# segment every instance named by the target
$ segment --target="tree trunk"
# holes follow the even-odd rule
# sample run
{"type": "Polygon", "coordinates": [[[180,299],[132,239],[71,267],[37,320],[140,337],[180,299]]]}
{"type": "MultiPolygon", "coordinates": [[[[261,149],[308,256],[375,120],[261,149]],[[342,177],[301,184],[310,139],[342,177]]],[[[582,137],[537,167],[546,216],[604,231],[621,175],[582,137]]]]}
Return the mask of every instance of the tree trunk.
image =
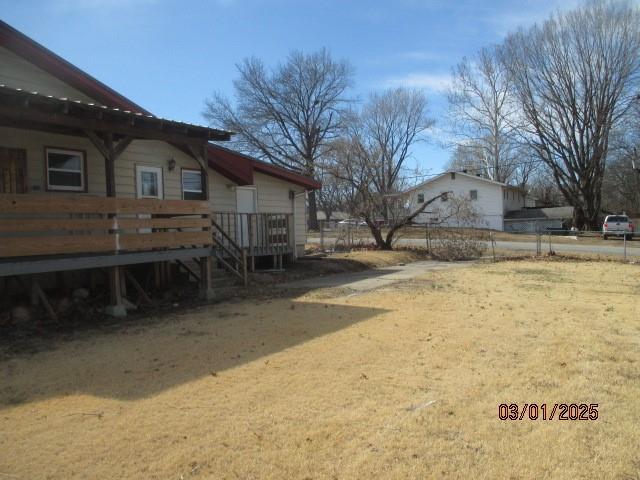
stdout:
{"type": "Polygon", "coordinates": [[[308,195],[308,230],[318,230],[317,210],[316,195],[316,190],[311,190],[308,195]]]}
{"type": "Polygon", "coordinates": [[[370,229],[376,243],[376,246],[381,250],[388,250],[392,249],[387,246],[387,242],[383,239],[381,229],[380,227],[371,227],[370,225],[370,229]]]}

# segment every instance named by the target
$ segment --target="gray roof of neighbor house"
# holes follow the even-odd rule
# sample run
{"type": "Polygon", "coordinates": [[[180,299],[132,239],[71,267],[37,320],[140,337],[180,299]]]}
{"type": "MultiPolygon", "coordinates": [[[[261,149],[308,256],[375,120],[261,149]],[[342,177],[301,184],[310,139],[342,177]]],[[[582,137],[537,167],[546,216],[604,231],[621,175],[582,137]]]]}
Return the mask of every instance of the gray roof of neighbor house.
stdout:
{"type": "Polygon", "coordinates": [[[564,206],[562,207],[538,208],[530,208],[511,211],[507,212],[504,217],[505,220],[540,220],[563,219],[569,219],[573,218],[574,208],[570,206],[564,206]]]}

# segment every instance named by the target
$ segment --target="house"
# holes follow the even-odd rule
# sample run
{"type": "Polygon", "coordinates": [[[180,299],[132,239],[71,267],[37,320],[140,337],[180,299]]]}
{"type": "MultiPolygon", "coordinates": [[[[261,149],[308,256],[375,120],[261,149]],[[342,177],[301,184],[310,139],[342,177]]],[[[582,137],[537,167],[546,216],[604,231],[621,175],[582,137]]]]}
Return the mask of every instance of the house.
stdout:
{"type": "Polygon", "coordinates": [[[511,232],[530,232],[543,231],[551,229],[558,229],[569,230],[573,224],[574,212],[574,208],[569,206],[562,207],[538,208],[528,208],[506,212],[504,220],[504,231],[511,232]]]}
{"type": "Polygon", "coordinates": [[[530,202],[526,194],[519,188],[478,176],[462,172],[448,171],[432,178],[408,190],[408,205],[409,211],[415,211],[422,204],[439,195],[445,194],[426,208],[424,213],[419,214],[413,222],[422,224],[435,223],[450,226],[485,228],[503,231],[504,227],[504,219],[507,212],[519,210],[529,206],[530,202]],[[476,215],[460,215],[456,214],[458,208],[463,204],[469,205],[476,215]]]}
{"type": "Polygon", "coordinates": [[[151,265],[157,278],[167,278],[170,263],[177,264],[200,282],[202,296],[211,296],[211,269],[219,262],[246,281],[246,269],[251,267],[256,256],[269,256],[280,265],[284,257],[293,259],[302,251],[305,239],[305,191],[320,187],[314,180],[210,143],[228,141],[233,133],[157,117],[0,20],[0,278],[30,275],[33,295],[46,303],[46,297],[38,281],[38,275],[69,270],[108,269],[111,295],[110,313],[124,315],[122,296],[128,283],[142,295],[142,290],[128,270],[131,265],[151,265]],[[194,259],[201,272],[188,266],[194,259]]]}

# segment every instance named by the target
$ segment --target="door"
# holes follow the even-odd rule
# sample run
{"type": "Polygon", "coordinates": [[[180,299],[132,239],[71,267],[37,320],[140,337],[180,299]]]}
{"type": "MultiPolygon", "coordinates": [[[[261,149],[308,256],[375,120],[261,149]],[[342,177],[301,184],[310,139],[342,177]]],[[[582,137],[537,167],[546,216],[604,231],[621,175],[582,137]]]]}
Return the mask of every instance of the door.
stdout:
{"type": "Polygon", "coordinates": [[[245,214],[254,214],[257,212],[256,197],[256,189],[253,187],[236,187],[236,209],[238,218],[236,224],[236,239],[239,246],[244,247],[248,247],[250,243],[249,240],[249,224],[251,216],[245,214]]]}
{"type": "Polygon", "coordinates": [[[0,193],[15,194],[19,194],[26,193],[27,189],[26,162],[26,150],[20,149],[0,147],[0,193]]]}
{"type": "MultiPolygon", "coordinates": [[[[138,165],[136,167],[136,174],[137,198],[142,199],[163,199],[163,187],[162,168],[138,165]]],[[[137,218],[144,219],[151,218],[151,214],[140,214],[137,218]]],[[[141,233],[150,233],[152,228],[142,228],[138,230],[141,233]]]]}

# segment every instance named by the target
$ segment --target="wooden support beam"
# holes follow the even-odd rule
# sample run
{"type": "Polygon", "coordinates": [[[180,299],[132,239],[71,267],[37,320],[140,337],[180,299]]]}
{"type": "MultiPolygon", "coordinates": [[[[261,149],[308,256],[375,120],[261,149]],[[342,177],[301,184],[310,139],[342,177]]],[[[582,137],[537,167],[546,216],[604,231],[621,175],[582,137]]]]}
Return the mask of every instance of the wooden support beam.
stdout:
{"type": "Polygon", "coordinates": [[[136,291],[141,299],[148,304],[152,304],[152,300],[129,270],[125,268],[124,270],[126,278],[136,291]]]}
{"type": "Polygon", "coordinates": [[[208,164],[208,151],[207,144],[205,143],[200,146],[190,145],[192,144],[187,145],[188,148],[191,154],[201,167],[202,185],[205,200],[209,200],[208,164]]]}
{"type": "Polygon", "coordinates": [[[211,277],[213,266],[213,260],[211,256],[206,257],[202,257],[200,263],[200,290],[199,294],[201,299],[208,300],[214,299],[214,293],[212,289],[211,281],[211,277]]]}
{"type": "Polygon", "coordinates": [[[115,180],[115,162],[119,156],[123,153],[133,140],[132,137],[126,136],[116,143],[114,143],[113,136],[113,132],[104,132],[101,137],[96,131],[85,129],[84,131],[87,136],[94,145],[100,152],[104,158],[105,162],[106,196],[111,197],[116,197],[115,180]]]}
{"type": "Polygon", "coordinates": [[[31,302],[32,306],[38,306],[39,303],[42,303],[49,316],[52,321],[57,321],[58,319],[57,315],[51,305],[46,295],[34,277],[32,277],[29,285],[21,276],[17,276],[15,277],[18,281],[26,290],[30,292],[31,302]]]}
{"type": "Polygon", "coordinates": [[[46,295],[40,286],[36,281],[33,281],[32,286],[33,289],[43,305],[49,316],[52,321],[57,321],[58,318],[48,299],[46,295]]]}
{"type": "MultiPolygon", "coordinates": [[[[190,267],[180,260],[175,260],[176,264],[182,268],[192,277],[193,277],[196,282],[200,282],[200,276],[190,268],[190,267]]],[[[198,265],[200,265],[200,262],[198,262],[198,265]]]]}
{"type": "Polygon", "coordinates": [[[115,317],[123,317],[127,315],[125,305],[123,304],[121,284],[120,266],[116,266],[109,269],[110,305],[106,306],[105,313],[115,317]]]}

